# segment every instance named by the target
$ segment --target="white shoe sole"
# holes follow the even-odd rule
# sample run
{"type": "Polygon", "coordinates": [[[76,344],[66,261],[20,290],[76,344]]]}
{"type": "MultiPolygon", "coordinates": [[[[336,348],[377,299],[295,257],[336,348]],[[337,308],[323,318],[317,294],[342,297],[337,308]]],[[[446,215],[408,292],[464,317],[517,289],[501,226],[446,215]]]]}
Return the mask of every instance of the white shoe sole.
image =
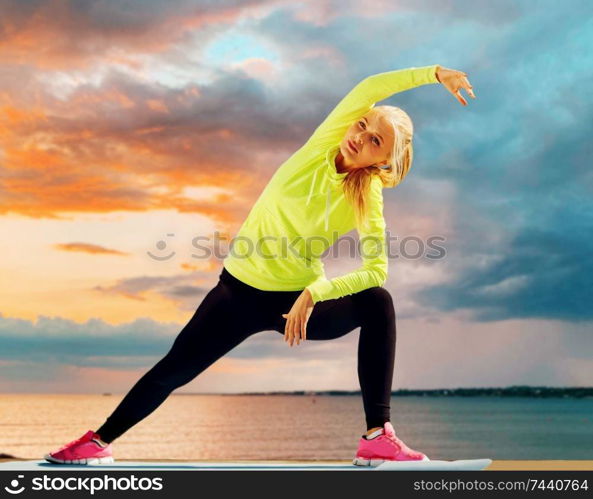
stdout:
{"type": "Polygon", "coordinates": [[[54,457],[47,453],[44,457],[49,462],[57,464],[73,464],[92,465],[109,464],[114,463],[114,458],[110,456],[105,457],[93,458],[86,458],[71,460],[61,460],[54,457]]]}
{"type": "MultiPolygon", "coordinates": [[[[397,462],[392,460],[376,459],[367,459],[356,456],[352,462],[352,464],[359,466],[368,466],[375,467],[385,462],[397,462]]],[[[430,460],[426,455],[420,460],[401,461],[401,462],[430,461],[430,460]]]]}

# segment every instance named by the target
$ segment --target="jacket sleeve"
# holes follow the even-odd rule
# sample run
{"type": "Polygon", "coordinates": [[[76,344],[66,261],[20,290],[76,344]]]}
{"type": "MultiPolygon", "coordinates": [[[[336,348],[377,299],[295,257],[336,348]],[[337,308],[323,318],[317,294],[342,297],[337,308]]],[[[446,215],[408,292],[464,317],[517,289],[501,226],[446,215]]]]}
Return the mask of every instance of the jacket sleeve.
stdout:
{"type": "Polygon", "coordinates": [[[342,139],[346,131],[351,124],[369,111],[376,103],[385,99],[396,93],[402,92],[412,88],[427,84],[439,83],[436,77],[437,64],[423,67],[414,67],[380,73],[369,76],[356,85],[336,106],[314,132],[308,142],[319,142],[323,145],[333,143],[342,139]]]}
{"type": "Polygon", "coordinates": [[[383,205],[382,182],[378,176],[374,176],[371,181],[367,223],[357,228],[360,242],[359,246],[363,263],[357,270],[329,280],[324,277],[307,286],[312,296],[314,304],[320,301],[338,298],[364,290],[371,287],[381,286],[385,283],[388,273],[388,262],[385,238],[385,223],[383,213],[383,205]]]}

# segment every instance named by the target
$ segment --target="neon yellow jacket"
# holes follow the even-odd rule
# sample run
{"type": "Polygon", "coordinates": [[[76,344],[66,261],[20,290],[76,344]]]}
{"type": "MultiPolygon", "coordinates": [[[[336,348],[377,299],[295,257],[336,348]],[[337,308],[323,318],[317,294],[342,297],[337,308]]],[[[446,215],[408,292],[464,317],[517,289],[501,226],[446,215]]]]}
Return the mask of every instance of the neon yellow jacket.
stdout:
{"type": "Polygon", "coordinates": [[[388,272],[388,262],[385,242],[385,223],[383,215],[383,185],[379,176],[373,176],[368,201],[368,221],[363,227],[356,227],[353,207],[347,202],[340,183],[346,173],[338,174],[334,162],[340,143],[351,124],[373,108],[376,103],[394,94],[425,84],[436,83],[436,65],[398,70],[371,75],[355,86],[339,103],[316,130],[306,143],[278,168],[255,203],[231,244],[222,266],[236,278],[257,289],[268,291],[293,291],[309,289],[314,302],[334,299],[385,283],[388,272]],[[358,269],[330,280],[326,278],[321,255],[342,236],[355,228],[358,232],[362,264],[358,269]]]}

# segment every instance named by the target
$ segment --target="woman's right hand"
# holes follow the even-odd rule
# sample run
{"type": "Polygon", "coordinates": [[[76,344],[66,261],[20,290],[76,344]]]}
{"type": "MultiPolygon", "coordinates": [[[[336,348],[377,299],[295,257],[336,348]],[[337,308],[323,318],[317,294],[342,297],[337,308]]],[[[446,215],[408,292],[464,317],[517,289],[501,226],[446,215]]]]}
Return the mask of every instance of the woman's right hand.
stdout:
{"type": "Polygon", "coordinates": [[[436,71],[436,77],[441,84],[463,105],[466,106],[467,102],[461,94],[459,90],[463,87],[471,97],[475,99],[475,96],[473,92],[473,88],[468,79],[466,73],[459,71],[443,67],[439,65],[436,71]]]}
{"type": "Polygon", "coordinates": [[[310,291],[306,287],[296,300],[288,314],[281,314],[286,319],[284,340],[292,347],[294,342],[299,345],[300,341],[305,341],[307,334],[307,323],[314,307],[313,299],[310,291]]]}

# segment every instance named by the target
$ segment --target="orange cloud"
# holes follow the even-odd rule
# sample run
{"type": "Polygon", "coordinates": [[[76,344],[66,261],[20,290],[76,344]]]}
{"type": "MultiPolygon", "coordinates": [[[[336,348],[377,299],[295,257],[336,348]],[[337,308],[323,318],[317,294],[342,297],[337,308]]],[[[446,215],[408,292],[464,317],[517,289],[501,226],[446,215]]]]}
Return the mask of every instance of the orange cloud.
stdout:
{"type": "MultiPolygon", "coordinates": [[[[8,140],[12,134],[12,130],[16,127],[34,124],[47,119],[44,110],[36,108],[32,109],[24,109],[16,107],[10,103],[10,99],[6,94],[3,99],[8,104],[0,107],[0,141],[8,140]]],[[[1,141],[0,146],[3,145],[1,141]]]]}
{"type": "MultiPolygon", "coordinates": [[[[208,273],[209,272],[218,272],[220,268],[220,262],[214,258],[210,258],[199,265],[187,263],[181,263],[180,266],[181,269],[186,270],[190,272],[195,272],[199,271],[208,273]]],[[[212,279],[207,279],[204,281],[208,281],[212,279]]]]}
{"type": "MultiPolygon", "coordinates": [[[[197,8],[192,2],[181,2],[173,8],[167,3],[156,5],[156,10],[120,29],[114,29],[104,22],[108,14],[125,25],[128,16],[118,16],[119,5],[114,4],[112,12],[103,12],[104,5],[88,11],[64,0],[49,0],[26,8],[21,4],[4,7],[0,27],[5,36],[0,46],[0,63],[18,63],[19,70],[11,72],[0,94],[0,146],[3,195],[0,199],[0,215],[13,213],[40,218],[68,218],[78,213],[172,209],[205,215],[230,232],[242,221],[269,175],[269,170],[299,145],[296,137],[303,127],[294,116],[287,125],[286,113],[268,111],[265,93],[252,92],[249,85],[237,87],[237,74],[223,75],[211,85],[190,84],[183,88],[166,88],[147,79],[104,70],[97,62],[120,62],[137,69],[135,55],[164,49],[178,42],[189,31],[210,23],[232,22],[241,16],[261,16],[264,11],[277,8],[285,2],[245,1],[234,7],[215,5],[197,8]],[[183,192],[187,186],[232,188],[233,192],[206,199],[189,198],[183,192]],[[84,69],[88,72],[54,73],[43,69],[84,69]],[[254,123],[253,111],[262,110],[254,123]]],[[[266,79],[276,70],[267,60],[248,60],[244,66],[249,76],[266,79]]]]}
{"type": "Polygon", "coordinates": [[[83,252],[93,254],[108,254],[113,255],[128,256],[129,254],[121,251],[105,248],[101,246],[88,243],[64,243],[60,244],[53,245],[54,248],[62,251],[83,252]]]}
{"type": "MultiPolygon", "coordinates": [[[[194,141],[188,131],[172,134],[172,124],[143,124],[144,117],[132,115],[139,123],[122,131],[115,130],[120,124],[110,121],[110,113],[101,109],[112,103],[135,114],[135,101],[118,88],[100,89],[76,92],[68,102],[62,104],[49,100],[46,108],[19,108],[5,93],[0,97],[0,147],[3,151],[3,196],[0,200],[0,214],[18,213],[33,217],[61,218],[67,216],[64,212],[107,212],[117,210],[145,211],[155,209],[176,209],[180,211],[201,213],[223,224],[238,224],[250,205],[242,196],[220,195],[214,199],[200,200],[187,198],[182,192],[187,185],[233,187],[239,190],[253,187],[253,179],[223,162],[225,157],[209,158],[203,154],[201,140],[207,147],[210,139],[203,133],[194,141]],[[165,189],[153,190],[154,185],[165,189]]],[[[242,140],[234,131],[224,127],[207,132],[216,135],[217,144],[242,140]]],[[[154,110],[169,112],[166,101],[148,98],[148,106],[154,110]]],[[[178,93],[195,99],[199,92],[191,88],[178,93]]]]}
{"type": "Polygon", "coordinates": [[[240,68],[248,75],[253,78],[263,81],[273,80],[277,78],[279,74],[278,71],[272,62],[263,58],[249,58],[233,65],[233,67],[240,68]]]}
{"type": "Polygon", "coordinates": [[[146,101],[147,106],[148,106],[151,110],[165,113],[169,113],[169,111],[167,107],[162,101],[154,99],[150,99],[146,101]]]}
{"type": "Polygon", "coordinates": [[[392,0],[366,0],[362,2],[355,0],[341,0],[338,2],[335,0],[309,0],[301,2],[288,2],[287,6],[294,11],[294,17],[300,21],[306,22],[318,27],[322,27],[326,26],[336,18],[347,16],[348,17],[363,17],[374,18],[383,16],[395,10],[405,10],[409,8],[405,3],[392,0]]]}
{"type": "Polygon", "coordinates": [[[92,92],[78,92],[73,95],[69,102],[69,104],[75,108],[82,109],[86,106],[97,104],[105,104],[111,102],[118,104],[121,107],[125,109],[133,108],[135,106],[135,102],[129,97],[117,89],[113,88],[101,88],[92,92]]]}

